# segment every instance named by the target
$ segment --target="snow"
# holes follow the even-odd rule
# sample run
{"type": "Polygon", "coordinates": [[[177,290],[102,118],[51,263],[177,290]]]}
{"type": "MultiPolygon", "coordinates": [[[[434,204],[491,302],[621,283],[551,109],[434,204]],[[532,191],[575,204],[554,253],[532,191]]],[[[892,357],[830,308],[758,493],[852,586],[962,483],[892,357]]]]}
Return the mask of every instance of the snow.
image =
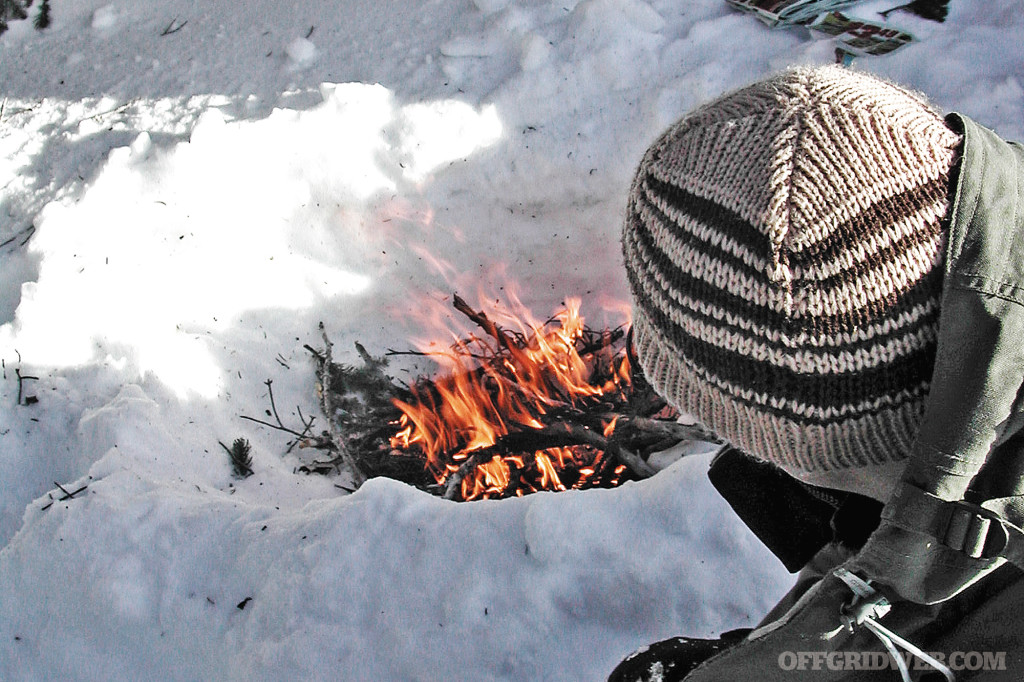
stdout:
{"type": "Polygon", "coordinates": [[[97,8],[93,14],[91,25],[93,30],[102,31],[113,28],[117,24],[118,16],[118,12],[115,5],[106,5],[97,8]]]}
{"type": "MultiPolygon", "coordinates": [[[[626,293],[617,237],[633,168],[651,139],[686,110],[789,63],[831,63],[834,44],[802,29],[772,30],[716,0],[503,0],[329,3],[226,2],[65,0],[53,4],[53,27],[42,34],[17,21],[0,41],[0,555],[0,679],[219,679],[600,680],[627,652],[677,633],[702,636],[755,623],[793,580],[740,524],[706,481],[707,452],[682,458],[651,479],[616,489],[537,494],[521,499],[455,504],[386,480],[373,480],[349,495],[333,479],[296,472],[310,455],[286,451],[286,435],[241,419],[269,409],[268,380],[285,421],[317,413],[313,371],[303,344],[320,345],[317,324],[322,319],[341,360],[355,361],[355,340],[375,354],[410,345],[452,291],[497,297],[515,280],[522,301],[543,317],[567,295],[581,295],[591,324],[617,323],[626,293]],[[255,476],[236,481],[221,446],[240,436],[252,442],[255,476]]],[[[855,63],[928,94],[939,108],[964,112],[1010,138],[1024,138],[1024,56],[1018,46],[1024,20],[1015,1],[951,2],[949,20],[940,26],[897,11],[889,19],[924,39],[891,55],[855,63]]],[[[400,377],[429,368],[396,364],[400,377]]]]}
{"type": "Polygon", "coordinates": [[[317,51],[314,43],[306,38],[299,37],[293,40],[286,48],[286,53],[291,61],[291,68],[296,69],[300,69],[309,65],[316,57],[317,51]]]}

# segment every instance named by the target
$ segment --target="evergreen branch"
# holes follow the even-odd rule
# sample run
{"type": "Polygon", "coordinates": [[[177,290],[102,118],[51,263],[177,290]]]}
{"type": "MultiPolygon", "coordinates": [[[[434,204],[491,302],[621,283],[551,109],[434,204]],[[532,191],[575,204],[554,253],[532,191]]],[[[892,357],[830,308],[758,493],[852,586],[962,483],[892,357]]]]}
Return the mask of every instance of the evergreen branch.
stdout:
{"type": "Polygon", "coordinates": [[[239,478],[245,478],[253,474],[251,454],[251,447],[247,440],[243,438],[238,438],[233,443],[232,447],[228,448],[223,442],[217,441],[228,454],[231,462],[234,475],[239,478]]]}
{"type": "Polygon", "coordinates": [[[332,356],[333,344],[328,337],[322,320],[318,325],[325,346],[320,369],[321,397],[321,409],[326,419],[330,437],[338,450],[341,460],[349,470],[353,478],[354,485],[358,488],[366,480],[367,476],[349,451],[340,435],[332,399],[332,356]]]}
{"type": "Polygon", "coordinates": [[[38,30],[43,30],[49,27],[51,23],[50,12],[50,7],[49,0],[42,0],[39,10],[33,22],[34,28],[38,30]]]}

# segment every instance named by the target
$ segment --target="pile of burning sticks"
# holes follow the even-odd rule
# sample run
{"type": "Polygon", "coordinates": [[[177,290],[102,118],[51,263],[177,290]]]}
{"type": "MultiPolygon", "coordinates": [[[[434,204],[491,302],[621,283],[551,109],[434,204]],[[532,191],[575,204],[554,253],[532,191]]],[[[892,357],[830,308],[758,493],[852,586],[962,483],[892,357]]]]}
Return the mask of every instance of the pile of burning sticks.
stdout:
{"type": "Polygon", "coordinates": [[[387,360],[373,357],[357,344],[363,367],[349,367],[332,362],[332,344],[324,332],[324,351],[307,346],[317,363],[321,407],[330,430],[302,442],[331,452],[330,460],[314,462],[311,471],[349,470],[357,486],[368,477],[391,477],[451,499],[466,500],[522,495],[537,491],[609,487],[656,473],[648,461],[650,455],[689,440],[714,440],[697,426],[684,425],[642,378],[632,357],[627,326],[593,331],[584,324],[578,300],[570,300],[551,318],[544,323],[529,322],[529,314],[490,316],[454,295],[453,306],[480,330],[438,350],[413,352],[433,359],[441,368],[434,376],[418,378],[412,385],[398,385],[384,373],[387,360]]]}

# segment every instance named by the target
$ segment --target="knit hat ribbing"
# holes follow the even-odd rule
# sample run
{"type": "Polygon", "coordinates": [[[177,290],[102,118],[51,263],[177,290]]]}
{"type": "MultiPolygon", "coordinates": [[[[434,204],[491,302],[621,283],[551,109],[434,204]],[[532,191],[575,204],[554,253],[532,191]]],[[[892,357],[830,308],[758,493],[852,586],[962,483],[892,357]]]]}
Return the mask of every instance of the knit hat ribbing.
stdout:
{"type": "Polygon", "coordinates": [[[915,435],[934,362],[949,177],[959,139],[924,101],[896,86],[847,68],[792,69],[707,104],[671,127],[645,154],[631,191],[623,239],[624,257],[634,300],[634,342],[645,375],[662,395],[741,449],[799,474],[865,466],[904,459],[915,435]]]}

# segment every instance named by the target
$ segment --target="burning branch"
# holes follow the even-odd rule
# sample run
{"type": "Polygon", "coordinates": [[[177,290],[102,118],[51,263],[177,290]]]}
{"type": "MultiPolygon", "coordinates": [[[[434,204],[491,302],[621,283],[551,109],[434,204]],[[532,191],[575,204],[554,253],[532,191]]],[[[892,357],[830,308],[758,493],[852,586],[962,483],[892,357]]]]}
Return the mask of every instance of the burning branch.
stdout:
{"type": "Polygon", "coordinates": [[[565,422],[557,422],[538,429],[514,433],[502,438],[492,446],[474,451],[447,480],[444,495],[445,499],[454,499],[466,475],[481,464],[496,457],[506,456],[516,452],[544,451],[570,447],[589,446],[603,452],[624,465],[638,478],[648,478],[657,472],[644,460],[621,445],[615,437],[607,438],[582,425],[565,422]]]}

